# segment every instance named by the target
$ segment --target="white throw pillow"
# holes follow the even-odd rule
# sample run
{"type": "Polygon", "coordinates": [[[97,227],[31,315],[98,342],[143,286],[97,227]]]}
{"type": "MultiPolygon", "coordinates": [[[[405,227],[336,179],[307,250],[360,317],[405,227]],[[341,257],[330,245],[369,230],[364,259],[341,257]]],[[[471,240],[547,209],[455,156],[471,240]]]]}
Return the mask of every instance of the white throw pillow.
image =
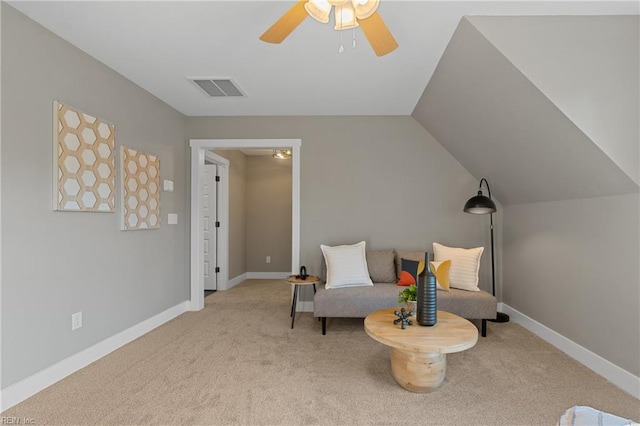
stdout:
{"type": "Polygon", "coordinates": [[[327,268],[327,278],[325,288],[328,289],[345,287],[368,286],[374,286],[368,273],[365,250],[365,242],[363,241],[353,245],[329,246],[321,245],[321,249],[324,257],[327,268]]]}
{"type": "Polygon", "coordinates": [[[478,287],[478,275],[480,264],[480,260],[484,247],[473,248],[469,249],[449,247],[433,242],[434,256],[434,261],[440,261],[450,259],[451,263],[449,274],[450,287],[456,288],[469,291],[481,291],[478,287]]]}

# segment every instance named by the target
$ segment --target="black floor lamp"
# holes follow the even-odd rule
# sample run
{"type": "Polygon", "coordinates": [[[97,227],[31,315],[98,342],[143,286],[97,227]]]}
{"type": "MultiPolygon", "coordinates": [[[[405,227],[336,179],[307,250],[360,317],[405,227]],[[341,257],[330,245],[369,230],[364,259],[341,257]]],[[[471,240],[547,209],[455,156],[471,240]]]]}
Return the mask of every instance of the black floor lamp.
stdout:
{"type": "MultiPolygon", "coordinates": [[[[490,214],[491,244],[491,257],[492,279],[492,293],[495,298],[495,277],[494,242],[493,213],[497,211],[495,203],[491,200],[491,193],[488,182],[485,178],[482,178],[480,182],[478,193],[466,202],[464,208],[464,212],[481,215],[486,214],[490,214]],[[482,192],[482,183],[485,182],[489,197],[484,196],[482,192]]],[[[505,322],[509,322],[509,317],[506,313],[498,312],[495,320],[490,320],[490,321],[502,323],[505,322]]]]}

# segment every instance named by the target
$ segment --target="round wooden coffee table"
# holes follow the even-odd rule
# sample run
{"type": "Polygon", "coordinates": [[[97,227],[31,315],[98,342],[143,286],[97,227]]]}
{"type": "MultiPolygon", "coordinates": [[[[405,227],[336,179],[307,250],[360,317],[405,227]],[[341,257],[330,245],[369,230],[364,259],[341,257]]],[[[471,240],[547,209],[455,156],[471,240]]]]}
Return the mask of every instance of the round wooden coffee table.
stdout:
{"type": "Polygon", "coordinates": [[[404,330],[398,325],[393,324],[393,320],[397,318],[393,313],[400,308],[390,308],[373,312],[365,318],[364,325],[365,330],[368,335],[379,342],[391,347],[391,366],[393,376],[401,386],[410,391],[420,393],[427,393],[436,390],[444,381],[446,370],[446,354],[463,351],[474,346],[478,339],[478,330],[472,323],[465,319],[451,313],[443,311],[438,311],[436,325],[431,327],[418,325],[414,318],[414,326],[407,326],[404,330]]]}

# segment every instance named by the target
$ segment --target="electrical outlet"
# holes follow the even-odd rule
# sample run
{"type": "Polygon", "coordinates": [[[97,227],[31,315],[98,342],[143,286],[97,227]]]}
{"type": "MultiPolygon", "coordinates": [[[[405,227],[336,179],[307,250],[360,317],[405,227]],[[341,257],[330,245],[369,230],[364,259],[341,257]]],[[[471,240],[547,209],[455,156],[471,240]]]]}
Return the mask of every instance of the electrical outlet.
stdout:
{"type": "Polygon", "coordinates": [[[81,311],[74,314],[72,314],[72,331],[82,327],[82,313],[81,311]]]}
{"type": "Polygon", "coordinates": [[[266,256],[266,263],[269,264],[271,263],[271,256],[266,256]]]}

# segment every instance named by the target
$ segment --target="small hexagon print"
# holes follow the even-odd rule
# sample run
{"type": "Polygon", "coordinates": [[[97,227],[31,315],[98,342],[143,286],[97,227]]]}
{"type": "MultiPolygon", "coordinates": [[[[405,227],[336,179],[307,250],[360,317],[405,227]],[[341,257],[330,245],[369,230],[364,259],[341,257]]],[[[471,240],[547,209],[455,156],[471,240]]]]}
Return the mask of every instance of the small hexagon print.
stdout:
{"type": "Polygon", "coordinates": [[[158,190],[160,181],[160,166],[158,156],[142,153],[132,148],[121,146],[120,151],[120,178],[123,183],[122,190],[122,196],[123,204],[121,222],[121,230],[155,229],[160,227],[160,194],[158,190]]]}

